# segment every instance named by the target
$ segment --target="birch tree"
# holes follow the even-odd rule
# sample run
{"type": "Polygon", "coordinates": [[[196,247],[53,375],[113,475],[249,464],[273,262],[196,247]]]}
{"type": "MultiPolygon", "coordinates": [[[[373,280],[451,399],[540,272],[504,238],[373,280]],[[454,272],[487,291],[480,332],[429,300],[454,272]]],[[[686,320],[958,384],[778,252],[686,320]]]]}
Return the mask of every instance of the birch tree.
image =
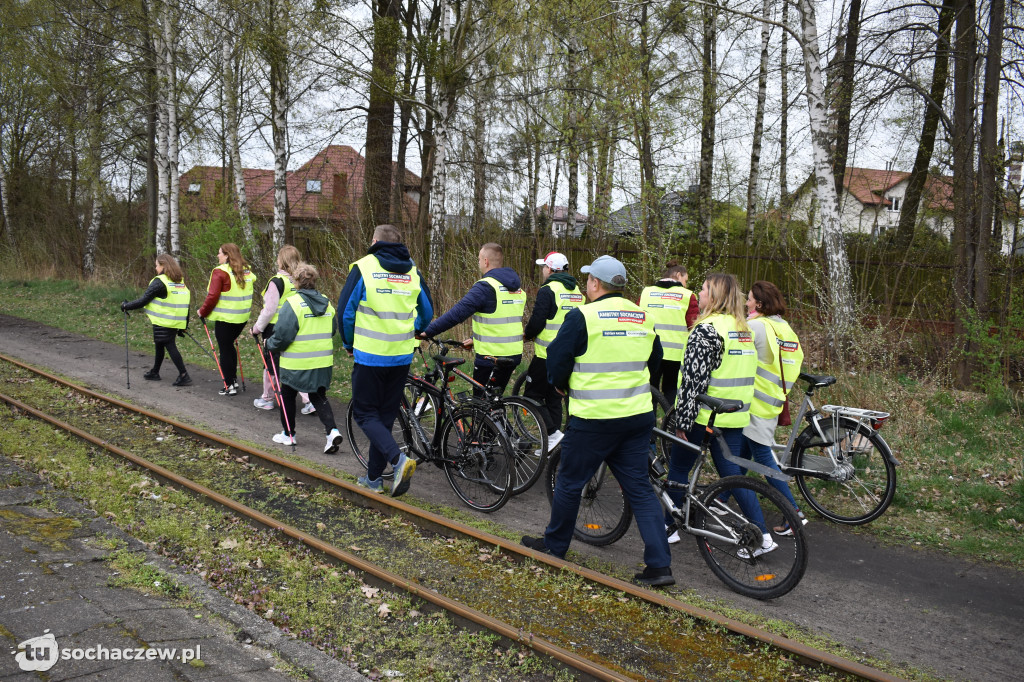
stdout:
{"type": "Polygon", "coordinates": [[[771,0],[763,0],[762,11],[763,20],[761,30],[761,48],[758,75],[758,85],[753,134],[751,144],[751,157],[746,206],[746,229],[748,246],[753,245],[757,192],[760,170],[761,146],[762,142],[765,105],[767,97],[768,60],[769,52],[769,41],[771,30],[769,18],[771,0]]]}
{"type": "Polygon", "coordinates": [[[253,247],[255,261],[260,262],[259,244],[255,239],[249,212],[246,188],[239,143],[239,84],[236,75],[240,63],[238,42],[234,38],[240,27],[236,14],[227,2],[221,1],[220,11],[221,37],[222,41],[220,59],[224,112],[226,145],[232,171],[237,210],[244,240],[253,247]]]}

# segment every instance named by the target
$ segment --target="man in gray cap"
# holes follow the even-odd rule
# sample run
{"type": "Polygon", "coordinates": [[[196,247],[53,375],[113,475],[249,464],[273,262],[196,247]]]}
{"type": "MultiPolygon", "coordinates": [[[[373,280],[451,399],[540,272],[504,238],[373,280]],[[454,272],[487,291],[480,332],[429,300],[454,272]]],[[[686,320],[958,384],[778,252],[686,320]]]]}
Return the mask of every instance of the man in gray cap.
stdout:
{"type": "Polygon", "coordinates": [[[556,337],[548,347],[547,368],[549,382],[561,391],[568,391],[570,420],[561,445],[562,449],[549,524],[543,537],[523,536],[522,545],[564,558],[572,538],[584,485],[595,474],[601,463],[606,461],[631,506],[645,546],[645,570],[633,576],[637,583],[654,586],[672,585],[671,556],[664,527],[663,511],[648,481],[648,447],[655,420],[650,391],[650,368],[657,368],[663,353],[651,319],[640,307],[622,296],[627,279],[625,265],[607,254],[580,270],[588,275],[585,292],[590,302],[567,314],[556,337]]]}

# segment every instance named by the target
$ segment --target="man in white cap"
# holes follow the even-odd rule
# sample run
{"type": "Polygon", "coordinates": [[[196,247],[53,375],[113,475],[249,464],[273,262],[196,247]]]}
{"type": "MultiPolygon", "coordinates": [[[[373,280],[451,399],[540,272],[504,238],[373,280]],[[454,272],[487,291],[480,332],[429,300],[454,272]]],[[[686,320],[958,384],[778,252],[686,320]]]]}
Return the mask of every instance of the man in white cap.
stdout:
{"type": "Polygon", "coordinates": [[[602,462],[606,462],[630,504],[645,547],[645,569],[633,577],[637,583],[653,586],[674,585],[663,513],[648,479],[648,449],[655,418],[651,400],[649,368],[656,368],[663,354],[651,318],[638,306],[622,296],[626,281],[625,265],[611,256],[602,256],[580,270],[588,275],[586,294],[590,302],[568,313],[554,341],[548,347],[547,365],[549,382],[560,390],[568,390],[570,420],[561,447],[561,457],[553,498],[550,520],[543,537],[524,536],[520,543],[529,548],[564,558],[572,539],[584,485],[596,472],[602,462]]]}
{"type": "Polygon", "coordinates": [[[585,300],[576,280],[568,271],[568,259],[561,253],[554,251],[535,261],[541,268],[543,283],[539,290],[529,319],[524,330],[524,340],[534,340],[534,357],[529,366],[524,395],[536,401],[541,405],[548,436],[548,452],[552,451],[562,439],[562,397],[547,380],[547,348],[556,336],[567,313],[581,306],[585,300]]]}

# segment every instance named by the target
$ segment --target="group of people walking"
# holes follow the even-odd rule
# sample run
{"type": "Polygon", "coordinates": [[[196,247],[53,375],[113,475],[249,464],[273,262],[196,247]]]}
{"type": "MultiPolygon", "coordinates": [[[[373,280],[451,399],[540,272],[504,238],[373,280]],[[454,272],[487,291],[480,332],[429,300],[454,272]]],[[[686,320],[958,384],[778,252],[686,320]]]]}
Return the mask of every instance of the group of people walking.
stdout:
{"type": "MultiPolygon", "coordinates": [[[[341,439],[326,394],[331,378],[335,334],[352,358],[352,414],[370,441],[367,471],[357,482],[370,490],[383,491],[385,471],[392,470],[391,495],[407,492],[417,463],[402,452],[392,433],[416,345],[470,319],[473,333],[462,344],[475,351],[474,378],[504,390],[530,339],[534,347],[525,394],[541,405],[550,448],[562,447],[549,524],[541,537],[523,536],[522,545],[564,558],[572,538],[583,487],[605,461],[631,504],[645,547],[645,569],[634,577],[639,584],[672,585],[670,544],[679,538],[648,483],[648,446],[655,419],[650,386],[676,398],[678,436],[700,443],[710,414],[695,399],[701,393],[742,402],[742,409],[716,419],[731,452],[777,469],[770,447],[787,392],[800,372],[803,354],[797,336],[784,318],[786,308],[781,292],[771,282],[756,281],[745,295],[734,274],[709,273],[697,295],[688,286],[687,268],[672,260],[656,283],[643,289],[637,304],[623,296],[629,278],[624,264],[607,254],[582,267],[583,285],[571,274],[567,256],[553,251],[540,260],[542,284],[524,326],[526,299],[519,274],[505,265],[501,245],[485,243],[478,252],[479,279],[451,309],[435,320],[431,294],[394,225],[378,225],[366,255],[351,265],[336,308],[315,288],[317,272],[289,245],[278,254],[278,271],[263,290],[264,307],[252,328],[268,370],[256,408],[273,409],[276,395],[283,428],[273,441],[294,446],[296,395],[302,395],[323,424],[327,438],[324,452],[337,452],[341,439]],[[563,434],[562,405],[566,395],[570,418],[563,434]]],[[[237,395],[235,344],[249,316],[254,278],[235,244],[223,244],[199,315],[204,325],[213,320],[225,395],[237,395]]],[[[141,299],[121,304],[124,310],[145,307],[154,325],[155,363],[146,378],[157,379],[165,348],[180,373],[175,385],[191,384],[174,343],[175,334],[186,333],[189,296],[176,261],[164,253],[156,259],[157,274],[141,299]]],[[[753,555],[774,551],[773,535],[793,532],[785,527],[767,528],[754,498],[736,500],[763,532],[763,544],[753,555]]],[[[685,484],[696,458],[678,445],[671,450],[668,478],[685,484]]],[[[721,476],[743,473],[741,466],[725,458],[716,441],[711,455],[721,476]]],[[[773,483],[797,506],[785,482],[772,479],[773,483]]]]}

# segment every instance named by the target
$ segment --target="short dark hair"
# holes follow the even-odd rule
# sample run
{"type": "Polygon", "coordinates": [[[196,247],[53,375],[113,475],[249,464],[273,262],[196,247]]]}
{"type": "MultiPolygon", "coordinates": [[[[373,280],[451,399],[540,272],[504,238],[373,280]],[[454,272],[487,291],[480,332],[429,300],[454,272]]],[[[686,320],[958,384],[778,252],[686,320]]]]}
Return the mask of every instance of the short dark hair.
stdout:
{"type": "Polygon", "coordinates": [[[686,267],[680,264],[675,259],[667,261],[662,277],[666,279],[672,278],[676,275],[684,276],[688,275],[688,271],[686,267]]]}
{"type": "Polygon", "coordinates": [[[783,316],[786,314],[786,304],[781,292],[776,285],[767,281],[756,281],[751,288],[751,294],[758,305],[757,309],[760,314],[766,316],[776,315],[783,316]]]}

